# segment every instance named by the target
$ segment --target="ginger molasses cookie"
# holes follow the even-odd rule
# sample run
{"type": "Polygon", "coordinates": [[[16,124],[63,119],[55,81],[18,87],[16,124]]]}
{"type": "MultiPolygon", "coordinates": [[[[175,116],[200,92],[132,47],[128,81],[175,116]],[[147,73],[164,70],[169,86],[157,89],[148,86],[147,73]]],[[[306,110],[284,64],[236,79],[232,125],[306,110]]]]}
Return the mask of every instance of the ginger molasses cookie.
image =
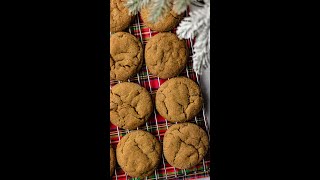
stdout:
{"type": "Polygon", "coordinates": [[[111,35],[110,40],[110,80],[117,80],[124,81],[126,80],[139,71],[142,65],[143,59],[143,50],[141,42],[134,36],[131,34],[124,32],[118,32],[116,33],[111,35]]]}
{"type": "Polygon", "coordinates": [[[115,170],[116,164],[116,158],[115,153],[112,147],[110,145],[110,178],[112,176],[115,170]]]}
{"type": "Polygon", "coordinates": [[[167,32],[165,33],[159,33],[151,38],[147,43],[145,49],[145,58],[146,64],[150,73],[164,79],[169,78],[176,76],[181,73],[182,70],[186,67],[188,55],[187,57],[187,48],[186,44],[184,40],[179,40],[177,36],[172,33],[167,32]]]}
{"type": "Polygon", "coordinates": [[[160,115],[167,119],[168,121],[173,122],[184,122],[189,120],[195,117],[200,111],[202,107],[202,97],[201,93],[200,88],[194,81],[188,78],[184,77],[177,77],[168,80],[162,84],[156,93],[156,98],[155,102],[156,104],[156,108],[160,115]]]}
{"type": "Polygon", "coordinates": [[[173,166],[180,169],[187,169],[192,167],[198,164],[203,159],[206,154],[208,150],[209,142],[208,137],[205,131],[200,127],[195,124],[191,123],[179,123],[173,125],[169,127],[164,136],[163,143],[163,149],[164,155],[168,163],[173,166]]]}
{"type": "Polygon", "coordinates": [[[110,3],[110,31],[112,32],[116,32],[121,31],[125,29],[129,26],[132,19],[132,16],[130,16],[127,7],[125,7],[125,2],[126,4],[127,0],[111,0],[110,3]]]}
{"type": "Polygon", "coordinates": [[[121,128],[130,130],[135,129],[140,126],[144,124],[148,119],[153,111],[153,105],[152,101],[151,96],[147,90],[139,85],[135,83],[129,82],[123,82],[112,87],[110,94],[110,121],[115,125],[121,128]]]}
{"type": "Polygon", "coordinates": [[[139,130],[135,130],[124,136],[120,141],[117,146],[116,153],[118,163],[123,170],[131,177],[138,177],[142,178],[150,175],[154,173],[154,171],[157,167],[161,158],[162,150],[161,146],[158,140],[150,133],[146,131],[139,130]]]}
{"type": "Polygon", "coordinates": [[[143,21],[144,24],[151,29],[155,31],[161,32],[170,31],[175,28],[182,19],[184,15],[184,13],[183,13],[180,15],[176,14],[172,9],[158,19],[158,21],[154,23],[149,20],[150,6],[147,7],[143,8],[142,9],[140,13],[141,13],[141,17],[143,21]]]}

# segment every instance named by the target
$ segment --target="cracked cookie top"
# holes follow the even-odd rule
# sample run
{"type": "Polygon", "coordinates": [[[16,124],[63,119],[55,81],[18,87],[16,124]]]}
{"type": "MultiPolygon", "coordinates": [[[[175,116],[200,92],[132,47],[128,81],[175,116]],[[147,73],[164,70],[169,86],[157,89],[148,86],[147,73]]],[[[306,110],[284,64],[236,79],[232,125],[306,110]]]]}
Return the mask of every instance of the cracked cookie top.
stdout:
{"type": "Polygon", "coordinates": [[[111,0],[110,3],[110,31],[112,32],[116,32],[121,31],[125,29],[129,26],[132,19],[132,16],[129,15],[129,11],[128,10],[124,5],[125,2],[126,4],[126,0],[111,0]]]}
{"type": "Polygon", "coordinates": [[[112,87],[110,94],[110,121],[114,124],[121,128],[126,129],[131,129],[129,130],[135,129],[143,124],[147,121],[151,114],[153,110],[153,105],[152,101],[151,96],[147,90],[139,85],[135,83],[129,82],[123,82],[112,87]]]}
{"type": "Polygon", "coordinates": [[[149,8],[151,7],[144,7],[146,8],[142,8],[140,12],[143,22],[146,26],[155,31],[161,32],[170,31],[178,25],[178,24],[182,19],[184,15],[183,16],[183,12],[181,15],[176,14],[172,9],[165,14],[161,17],[159,19],[157,22],[153,23],[149,21],[149,8]]]}
{"type": "Polygon", "coordinates": [[[115,170],[116,162],[116,160],[115,153],[112,147],[110,145],[110,178],[112,176],[115,170]]]}
{"type": "Polygon", "coordinates": [[[195,124],[191,123],[178,123],[180,124],[175,124],[168,128],[164,136],[163,143],[163,149],[164,155],[168,163],[173,166],[180,169],[187,169],[199,164],[206,154],[208,150],[209,142],[208,137],[206,133],[202,128],[195,124]]]}
{"type": "Polygon", "coordinates": [[[157,91],[155,103],[156,103],[156,108],[160,115],[167,119],[168,121],[173,122],[184,122],[189,120],[195,117],[200,111],[202,107],[202,97],[201,93],[200,88],[194,81],[188,78],[184,77],[175,77],[177,78],[172,78],[163,83],[157,91]]]}
{"type": "Polygon", "coordinates": [[[124,32],[118,32],[116,33],[111,35],[110,40],[110,80],[117,80],[124,81],[126,80],[139,71],[142,65],[143,59],[143,50],[141,42],[134,36],[132,34],[124,32]]]}
{"type": "Polygon", "coordinates": [[[117,145],[116,154],[119,166],[130,176],[133,177],[138,177],[142,178],[153,174],[159,163],[162,152],[162,148],[158,140],[150,133],[145,131],[139,130],[135,130],[124,136],[117,145]]]}
{"type": "Polygon", "coordinates": [[[179,75],[184,68],[186,67],[188,55],[187,57],[187,48],[186,44],[184,40],[179,40],[177,36],[172,33],[167,32],[165,33],[159,33],[151,38],[147,43],[145,49],[145,58],[146,64],[150,73],[159,77],[163,79],[170,78],[179,75]]]}

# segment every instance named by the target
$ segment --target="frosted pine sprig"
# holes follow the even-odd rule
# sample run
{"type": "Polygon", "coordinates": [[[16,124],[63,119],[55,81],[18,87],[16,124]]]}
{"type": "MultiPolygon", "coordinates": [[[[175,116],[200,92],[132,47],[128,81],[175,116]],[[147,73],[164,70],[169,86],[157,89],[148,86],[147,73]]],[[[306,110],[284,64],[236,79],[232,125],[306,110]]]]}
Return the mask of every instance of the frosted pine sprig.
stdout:
{"type": "Polygon", "coordinates": [[[180,14],[186,11],[188,6],[194,1],[196,0],[176,0],[174,1],[173,2],[173,10],[178,14],[180,14]]]}
{"type": "Polygon", "coordinates": [[[196,41],[193,47],[193,68],[196,73],[201,74],[202,74],[203,70],[207,68],[210,63],[210,29],[203,31],[208,33],[200,33],[198,37],[197,35],[196,41]]]}
{"type": "Polygon", "coordinates": [[[152,0],[151,5],[151,9],[150,11],[148,20],[151,22],[156,22],[163,17],[166,13],[170,11],[172,6],[172,0],[152,0]]]}
{"type": "Polygon", "coordinates": [[[203,27],[209,26],[210,28],[210,11],[207,7],[204,9],[202,8],[192,12],[190,12],[190,16],[189,17],[185,17],[179,25],[177,29],[177,34],[180,39],[187,39],[192,38],[197,35],[197,34],[203,30],[203,27]],[[209,16],[208,14],[209,12],[209,16]]]}
{"type": "Polygon", "coordinates": [[[176,33],[180,39],[189,39],[189,38],[193,39],[195,35],[196,31],[195,31],[193,26],[191,17],[185,17],[180,23],[177,29],[176,33]]]}
{"type": "Polygon", "coordinates": [[[134,15],[138,14],[139,11],[148,4],[149,4],[151,0],[127,0],[127,3],[124,5],[128,8],[129,12],[129,15],[134,15]]]}
{"type": "Polygon", "coordinates": [[[195,11],[191,12],[189,17],[185,17],[178,27],[176,33],[180,39],[192,39],[196,37],[195,43],[193,49],[193,68],[196,73],[202,74],[203,69],[207,68],[210,62],[210,1],[206,0],[204,7],[201,8],[195,11]]]}

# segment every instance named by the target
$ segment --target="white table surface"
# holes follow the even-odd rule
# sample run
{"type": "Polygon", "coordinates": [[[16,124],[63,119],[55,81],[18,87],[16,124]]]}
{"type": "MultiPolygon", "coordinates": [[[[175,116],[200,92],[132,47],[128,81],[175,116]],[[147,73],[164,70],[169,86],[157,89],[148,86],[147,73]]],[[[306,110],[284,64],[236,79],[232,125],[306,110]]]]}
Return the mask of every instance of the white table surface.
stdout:
{"type": "Polygon", "coordinates": [[[208,125],[210,126],[210,67],[207,69],[206,69],[200,77],[200,84],[204,100],[205,109],[205,113],[207,118],[208,125]]]}
{"type": "MultiPolygon", "coordinates": [[[[205,114],[207,118],[208,126],[210,126],[210,64],[209,67],[203,71],[202,75],[200,77],[200,84],[202,92],[203,98],[204,98],[205,114]]],[[[191,11],[198,8],[198,7],[191,5],[190,8],[191,11]]],[[[208,180],[211,178],[209,177],[205,178],[200,178],[203,180],[208,180]]],[[[211,133],[211,130],[210,131],[211,133]]]]}
{"type": "MultiPolygon", "coordinates": [[[[200,84],[204,99],[205,107],[205,112],[207,119],[208,124],[210,127],[210,64],[209,67],[203,71],[202,75],[200,77],[200,84]]],[[[190,11],[192,11],[198,9],[199,7],[192,5],[190,7],[190,11]]]]}

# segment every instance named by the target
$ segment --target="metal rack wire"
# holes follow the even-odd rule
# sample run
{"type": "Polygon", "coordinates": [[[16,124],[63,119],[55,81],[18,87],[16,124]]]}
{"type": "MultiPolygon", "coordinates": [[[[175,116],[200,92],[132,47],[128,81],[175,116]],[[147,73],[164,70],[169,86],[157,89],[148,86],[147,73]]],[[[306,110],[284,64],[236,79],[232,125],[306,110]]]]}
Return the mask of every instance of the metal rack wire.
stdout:
{"type": "MultiPolygon", "coordinates": [[[[165,159],[163,153],[158,169],[155,170],[154,175],[146,177],[145,179],[193,179],[207,177],[209,176],[210,168],[210,146],[207,154],[200,164],[188,170],[184,169],[177,169],[168,164],[165,159]]],[[[143,62],[143,66],[138,74],[127,81],[134,82],[146,88],[153,97],[160,86],[167,79],[160,79],[159,77],[149,74],[147,66],[143,62]]],[[[159,141],[162,145],[162,140],[165,132],[172,124],[158,114],[154,107],[153,114],[149,120],[145,125],[136,129],[139,129],[147,131],[154,135],[159,141]]],[[[128,32],[132,34],[139,39],[144,46],[149,38],[153,36],[158,33],[149,29],[150,28],[145,27],[140,16],[138,15],[134,18],[134,23],[128,28],[128,32]]],[[[185,41],[190,49],[189,53],[188,63],[185,69],[180,75],[192,79],[200,85],[199,76],[193,71],[192,66],[192,57],[193,41],[194,40],[190,39],[185,41]]],[[[127,130],[120,129],[110,123],[110,143],[113,148],[116,149],[116,146],[120,140],[124,136],[130,132],[127,130]]],[[[205,109],[204,104],[202,110],[191,122],[196,124],[203,128],[207,132],[210,142],[210,131],[205,113],[205,109]]],[[[117,165],[113,178],[117,180],[128,179],[132,179],[117,165]]],[[[122,82],[120,81],[110,81],[110,89],[115,85],[122,82]]],[[[171,32],[175,33],[175,29],[171,32]]],[[[185,14],[188,16],[188,13],[185,14]]]]}

